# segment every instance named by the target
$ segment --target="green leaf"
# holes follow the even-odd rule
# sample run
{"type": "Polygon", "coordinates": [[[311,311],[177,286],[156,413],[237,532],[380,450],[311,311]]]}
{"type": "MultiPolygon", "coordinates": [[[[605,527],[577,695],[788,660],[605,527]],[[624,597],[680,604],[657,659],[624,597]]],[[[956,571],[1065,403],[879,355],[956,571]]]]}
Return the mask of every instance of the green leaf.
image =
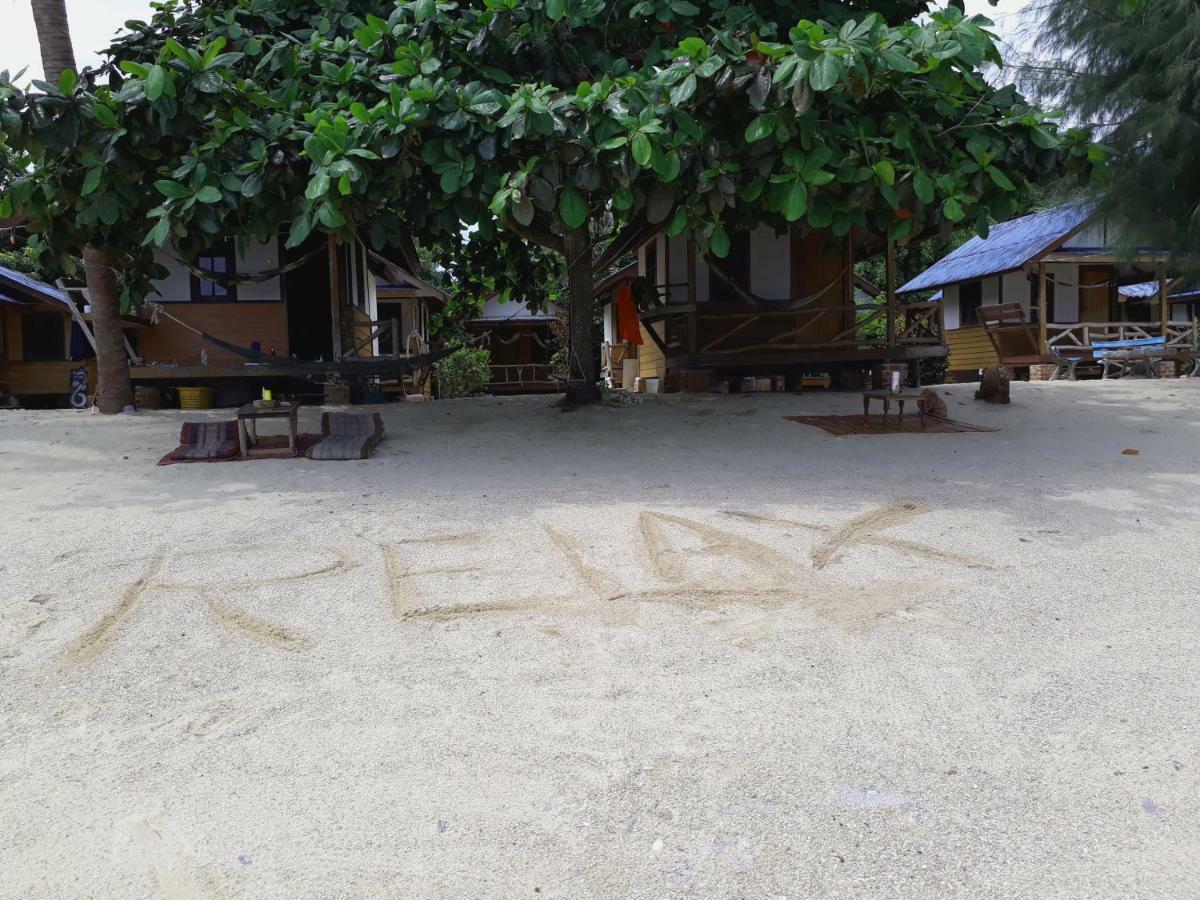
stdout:
{"type": "Polygon", "coordinates": [[[575,186],[568,183],[563,189],[559,198],[559,213],[562,220],[569,228],[574,229],[582,227],[588,219],[588,207],[585,199],[575,186]]]}
{"type": "Polygon", "coordinates": [[[211,204],[220,202],[223,196],[219,188],[210,185],[202,188],[195,195],[198,202],[206,204],[211,204]]]}
{"type": "Polygon", "coordinates": [[[822,53],[812,62],[809,72],[809,82],[814,91],[823,92],[832,88],[841,76],[841,65],[838,59],[829,53],[822,53]]]}
{"type": "Polygon", "coordinates": [[[73,91],[78,82],[78,77],[75,71],[71,67],[63,70],[60,76],[59,87],[63,94],[70,95],[73,91]]]}
{"type": "Polygon", "coordinates": [[[98,167],[88,170],[84,180],[81,192],[81,196],[87,196],[92,193],[99,187],[103,173],[102,169],[98,167]]]}
{"type": "Polygon", "coordinates": [[[1000,170],[993,166],[989,166],[986,171],[993,182],[1004,191],[1015,191],[1016,187],[1010,179],[1000,170]]]}
{"type": "Polygon", "coordinates": [[[709,239],[709,248],[713,255],[722,259],[727,257],[731,248],[731,244],[729,236],[723,226],[717,226],[713,232],[709,239]]]}
{"type": "Polygon", "coordinates": [[[545,8],[547,17],[553,21],[560,21],[566,14],[566,7],[565,0],[547,0],[545,8]]]}
{"type": "Polygon", "coordinates": [[[949,220],[953,222],[960,222],[964,217],[964,212],[958,200],[952,197],[946,199],[942,207],[943,215],[949,220]]]}
{"type": "Polygon", "coordinates": [[[670,98],[673,106],[682,106],[695,94],[697,87],[697,80],[695,74],[690,74],[673,88],[670,94],[670,98]]]}
{"type": "Polygon", "coordinates": [[[155,186],[158,191],[170,200],[180,200],[190,196],[190,191],[184,186],[176,182],[165,180],[160,180],[155,182],[155,186]]]}
{"type": "Polygon", "coordinates": [[[152,245],[159,248],[164,246],[170,234],[171,223],[168,217],[164,216],[159,221],[151,232],[147,236],[143,243],[152,245]]]}
{"type": "Polygon", "coordinates": [[[166,86],[167,72],[162,66],[154,65],[151,68],[146,79],[145,92],[147,99],[151,102],[155,102],[163,95],[166,86]]]}
{"type": "Polygon", "coordinates": [[[352,191],[352,181],[348,173],[343,175],[339,178],[338,185],[338,189],[341,196],[348,196],[352,191]]]}
{"type": "Polygon", "coordinates": [[[310,200],[317,200],[323,197],[329,190],[331,183],[331,179],[327,171],[321,170],[311,179],[307,186],[305,194],[306,198],[310,200]]]}
{"type": "Polygon", "coordinates": [[[789,184],[785,193],[781,209],[787,221],[792,222],[802,219],[807,209],[807,189],[805,183],[798,177],[789,184]]]}
{"type": "Polygon", "coordinates": [[[631,150],[634,161],[640,166],[644,167],[648,166],[651,160],[653,148],[649,139],[645,134],[638,132],[633,136],[631,144],[631,150]]]}
{"type": "Polygon", "coordinates": [[[318,211],[318,219],[322,225],[330,229],[336,229],[345,225],[346,221],[341,212],[333,205],[327,202],[321,205],[318,211]]]}
{"type": "Polygon", "coordinates": [[[303,215],[293,221],[290,230],[288,239],[285,246],[290,249],[300,246],[309,237],[312,227],[311,223],[307,217],[303,215]]]}
{"type": "Polygon", "coordinates": [[[1061,142],[1057,136],[1042,126],[1036,126],[1031,131],[1031,138],[1034,144],[1040,148],[1045,149],[1052,149],[1058,146],[1061,142]]]}
{"type": "Polygon", "coordinates": [[[759,117],[753,120],[746,129],[745,137],[748,143],[754,143],[767,137],[773,133],[778,123],[777,117],[772,114],[759,117]]]}
{"type": "Polygon", "coordinates": [[[666,235],[673,237],[682,234],[686,228],[688,223],[688,216],[685,208],[681,206],[676,211],[672,219],[666,229],[666,235]]]}
{"type": "Polygon", "coordinates": [[[928,174],[923,171],[917,171],[914,177],[914,192],[918,199],[924,204],[928,204],[932,202],[934,198],[934,185],[932,180],[928,174]]]}
{"type": "Polygon", "coordinates": [[[890,161],[886,160],[881,160],[876,162],[873,169],[884,184],[893,185],[895,180],[895,172],[894,167],[890,161]]]}
{"type": "Polygon", "coordinates": [[[91,107],[91,108],[97,120],[103,125],[110,128],[118,126],[118,119],[112,109],[100,103],[98,103],[91,107]]]}

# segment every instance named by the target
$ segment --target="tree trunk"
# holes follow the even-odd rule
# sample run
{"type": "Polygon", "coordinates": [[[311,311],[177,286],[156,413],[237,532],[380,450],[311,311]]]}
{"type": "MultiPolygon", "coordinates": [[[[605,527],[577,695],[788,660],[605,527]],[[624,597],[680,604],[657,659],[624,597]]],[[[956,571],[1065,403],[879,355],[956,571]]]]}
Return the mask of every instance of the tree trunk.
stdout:
{"type": "Polygon", "coordinates": [[[96,342],[99,389],[97,407],[101,413],[116,414],[133,403],[128,358],[125,346],[120,306],[120,291],[111,257],[101,249],[90,245],[85,247],[83,256],[91,305],[96,342]]]}
{"type": "MultiPolygon", "coordinates": [[[[93,310],[93,326],[97,349],[98,397],[97,408],[104,413],[119,413],[133,402],[128,363],[120,314],[120,292],[115,275],[111,256],[99,248],[89,245],[83,251],[87,282],[93,310]]],[[[45,81],[58,85],[63,70],[76,68],[66,9],[65,0],[32,0],[32,8],[43,64],[45,81]]]]}
{"type": "Polygon", "coordinates": [[[564,236],[563,249],[567,264],[569,307],[569,337],[570,345],[567,404],[585,404],[597,401],[597,376],[594,363],[594,278],[591,241],[588,225],[570,231],[564,236]]]}
{"type": "Polygon", "coordinates": [[[75,69],[75,61],[69,29],[65,0],[32,0],[32,10],[40,47],[45,79],[50,84],[57,85],[64,69],[75,69]]]}

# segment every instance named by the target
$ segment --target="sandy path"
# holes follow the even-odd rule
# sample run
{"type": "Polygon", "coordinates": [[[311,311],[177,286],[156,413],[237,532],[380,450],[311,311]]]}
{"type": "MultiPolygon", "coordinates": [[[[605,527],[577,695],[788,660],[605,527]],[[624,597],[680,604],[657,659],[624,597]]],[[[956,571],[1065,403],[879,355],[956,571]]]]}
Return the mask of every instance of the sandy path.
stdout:
{"type": "Polygon", "coordinates": [[[855,410],[856,395],[713,397],[562,415],[537,398],[387,406],[388,440],[375,460],[346,464],[277,461],[154,468],[178,431],[179,412],[115,419],[65,412],[0,412],[0,874],[0,897],[595,896],[1200,896],[1200,783],[1197,585],[1200,527],[1200,381],[1016,385],[1010,408],[976,406],[966,386],[951,389],[951,415],[1004,429],[993,434],[834,438],[781,417],[855,410]]]}

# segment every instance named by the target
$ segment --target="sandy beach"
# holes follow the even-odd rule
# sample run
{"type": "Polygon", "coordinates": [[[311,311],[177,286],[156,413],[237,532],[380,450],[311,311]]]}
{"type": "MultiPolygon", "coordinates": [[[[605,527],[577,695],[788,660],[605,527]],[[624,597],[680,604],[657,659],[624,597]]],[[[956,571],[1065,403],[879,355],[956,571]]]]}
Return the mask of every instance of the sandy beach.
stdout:
{"type": "MultiPolygon", "coordinates": [[[[372,460],[346,463],[294,460],[156,467],[186,416],[176,410],[112,418],[66,411],[0,411],[0,897],[808,897],[812,896],[1161,897],[1200,896],[1200,616],[1200,380],[1014,384],[1010,407],[977,404],[970,384],[944,388],[951,415],[997,433],[835,437],[784,416],[862,411],[857,394],[703,396],[563,414],[544,396],[381,406],[389,435],[372,460]]],[[[317,431],[320,408],[302,410],[301,430],[317,431]]]]}

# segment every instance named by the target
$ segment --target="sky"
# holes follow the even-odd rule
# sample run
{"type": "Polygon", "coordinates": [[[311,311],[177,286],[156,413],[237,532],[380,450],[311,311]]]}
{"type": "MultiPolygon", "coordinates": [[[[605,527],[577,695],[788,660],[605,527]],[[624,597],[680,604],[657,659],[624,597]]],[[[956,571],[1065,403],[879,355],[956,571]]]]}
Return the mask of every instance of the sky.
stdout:
{"type": "MultiPolygon", "coordinates": [[[[148,19],[150,13],[149,0],[66,0],[77,61],[81,67],[98,64],[96,49],[107,45],[114,34],[130,19],[148,19]]],[[[31,0],[0,0],[0,67],[14,74],[22,68],[29,68],[27,78],[42,78],[41,64],[31,10],[31,0]]],[[[984,0],[966,0],[969,13],[983,13],[997,23],[997,30],[1004,39],[1016,42],[1023,9],[1030,0],[1002,0],[994,7],[984,0]]]]}

